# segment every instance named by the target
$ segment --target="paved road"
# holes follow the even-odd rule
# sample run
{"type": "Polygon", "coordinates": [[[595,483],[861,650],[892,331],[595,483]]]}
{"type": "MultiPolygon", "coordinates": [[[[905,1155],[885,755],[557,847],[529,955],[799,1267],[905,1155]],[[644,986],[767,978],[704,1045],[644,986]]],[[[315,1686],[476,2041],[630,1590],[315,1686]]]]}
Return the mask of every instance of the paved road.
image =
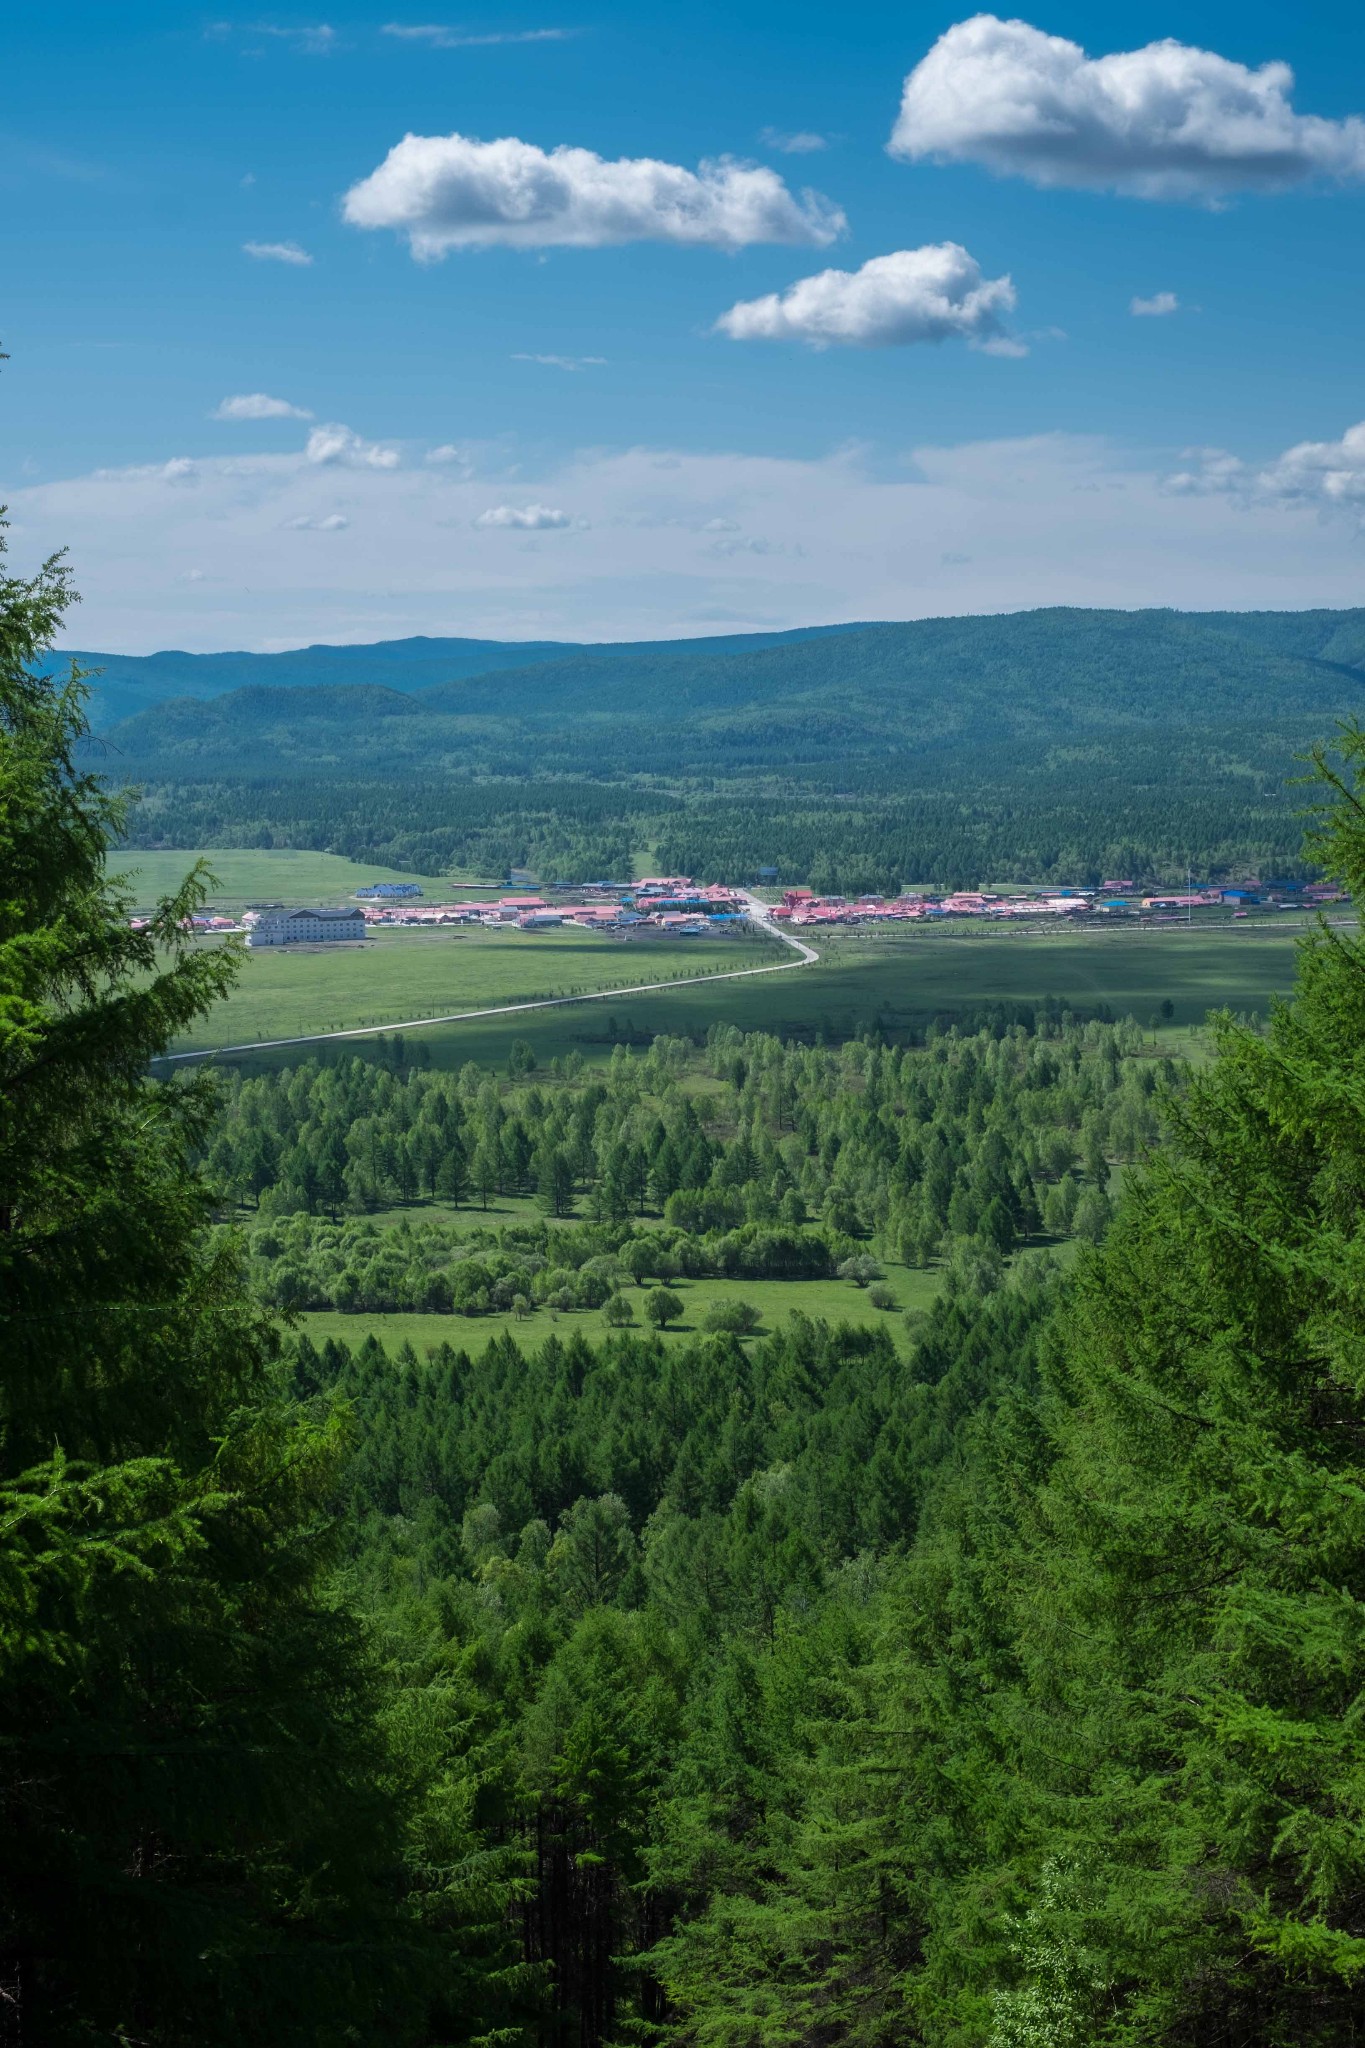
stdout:
{"type": "Polygon", "coordinates": [[[745,896],[751,921],[787,946],[797,957],[768,965],[602,990],[583,995],[542,999],[376,1025],[221,1046],[161,1056],[162,1064],[212,1057],[422,1029],[462,1021],[483,1020],[545,1009],[601,1001],[617,1001],[642,993],[671,991],[689,986],[784,972],[812,964],[820,957],[817,950],[794,937],[772,921],[769,907],[756,897],[745,896]]]}

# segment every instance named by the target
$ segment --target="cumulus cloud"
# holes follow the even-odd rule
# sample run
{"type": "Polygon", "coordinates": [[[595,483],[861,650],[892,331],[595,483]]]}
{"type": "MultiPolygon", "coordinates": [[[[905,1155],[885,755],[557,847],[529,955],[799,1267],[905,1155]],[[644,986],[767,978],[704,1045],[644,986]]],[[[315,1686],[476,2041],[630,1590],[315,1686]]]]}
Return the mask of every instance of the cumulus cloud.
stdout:
{"type": "Polygon", "coordinates": [[[523,531],[543,531],[569,528],[573,522],[564,511],[537,504],[520,507],[505,504],[483,510],[472,522],[476,527],[484,529],[507,529],[523,531]]]}
{"type": "Polygon", "coordinates": [[[304,452],[307,462],[316,465],[338,464],[351,467],[391,470],[398,466],[400,457],[396,450],[383,444],[366,441],[347,426],[333,423],[318,426],[309,434],[304,452]]]}
{"type": "Polygon", "coordinates": [[[243,244],[243,251],[257,261],[272,261],[299,267],[310,267],[315,259],[295,241],[275,242],[249,241],[243,244]]]}
{"type": "Polygon", "coordinates": [[[1187,450],[1191,466],[1165,480],[1167,490],[1177,495],[1230,497],[1248,505],[1277,505],[1315,508],[1322,513],[1346,512],[1358,520],[1365,519],[1365,420],[1347,429],[1338,441],[1298,443],[1264,466],[1250,465],[1224,449],[1187,450]]]}
{"type": "Polygon", "coordinates": [[[428,450],[423,459],[427,464],[436,467],[457,467],[466,475],[473,475],[473,464],[468,450],[457,444],[446,443],[435,446],[428,450]]]}
{"type": "Polygon", "coordinates": [[[1149,297],[1135,296],[1130,303],[1130,314],[1136,317],[1165,317],[1175,314],[1179,309],[1179,300],[1176,294],[1170,291],[1161,291],[1149,297]]]}
{"type": "Polygon", "coordinates": [[[590,366],[604,366],[607,359],[600,356],[584,356],[574,357],[549,353],[515,352],[511,360],[535,363],[539,365],[554,367],[567,371],[576,372],[590,366]]]}
{"type": "Polygon", "coordinates": [[[905,80],[901,109],[889,146],[892,154],[910,161],[971,162],[1045,186],[1109,190],[1147,199],[1214,201],[1241,190],[1280,190],[1316,178],[1348,182],[1365,178],[1365,122],[1356,117],[1338,121],[1294,113],[1291,103],[1293,72],[1279,61],[1253,69],[1214,53],[1169,40],[1093,59],[1078,44],[1023,23],[982,13],[949,29],[905,80]]]}
{"type": "Polygon", "coordinates": [[[403,24],[390,22],[383,25],[381,33],[392,37],[441,49],[455,49],[494,46],[504,44],[526,44],[565,41],[578,32],[570,29],[551,28],[479,33],[469,33],[448,25],[438,24],[403,24]]]}
{"type": "Polygon", "coordinates": [[[352,186],[344,198],[344,216],[353,226],[401,231],[418,260],[437,261],[453,249],[490,247],[599,247],[645,240],[735,250],[756,242],[827,245],[845,228],[845,216],[831,202],[810,190],[794,197],[776,171],[727,159],[702,163],[697,171],[649,158],[607,161],[590,150],[563,145],[547,152],[512,136],[485,143],[457,133],[442,137],[407,135],[371,175],[352,186]]]}
{"type": "Polygon", "coordinates": [[[827,138],[816,132],[807,130],[785,131],[769,126],[762,129],[760,138],[766,146],[782,153],[799,155],[821,152],[829,146],[827,138]]]}
{"type": "Polygon", "coordinates": [[[296,406],[285,400],[259,392],[225,397],[209,416],[215,420],[229,422],[251,422],[283,418],[305,420],[315,417],[310,410],[296,406]]]}
{"type": "Polygon", "coordinates": [[[834,344],[877,348],[960,337],[998,352],[1024,353],[1023,347],[1002,334],[1001,315],[1014,307],[1016,294],[1009,276],[985,280],[976,261],[957,243],[943,243],[873,258],[855,272],[830,269],[799,281],[785,292],[738,303],[716,321],[716,328],[736,340],[799,340],[819,349],[834,344]]]}

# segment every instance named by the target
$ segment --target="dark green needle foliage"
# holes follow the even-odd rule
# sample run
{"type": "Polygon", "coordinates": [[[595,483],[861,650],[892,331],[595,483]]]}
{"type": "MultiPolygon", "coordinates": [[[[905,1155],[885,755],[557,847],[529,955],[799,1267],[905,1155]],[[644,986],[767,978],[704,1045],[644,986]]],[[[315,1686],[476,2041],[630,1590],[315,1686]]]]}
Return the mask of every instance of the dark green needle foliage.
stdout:
{"type": "Polygon", "coordinates": [[[274,1328],[245,1292],[233,1241],[208,1229],[208,1191],[190,1163],[214,1110],[207,1084],[149,1084],[147,1062],[229,985],[237,964],[231,950],[197,950],[184,927],[205,886],[197,874],[138,931],[104,857],[123,827],[124,803],[72,763],[84,731],[83,684],[44,675],[45,657],[73,593],[57,559],[30,580],[0,579],[0,1813],[0,2039],[17,2044],[411,2041],[468,2038],[488,2008],[473,1980],[497,1973],[500,1905],[475,1897],[467,1816],[444,1787],[456,1715],[441,1671],[411,1671],[401,1713],[384,1669],[331,1589],[333,1501],[349,1435],[344,1421],[282,1398],[274,1328]]]}

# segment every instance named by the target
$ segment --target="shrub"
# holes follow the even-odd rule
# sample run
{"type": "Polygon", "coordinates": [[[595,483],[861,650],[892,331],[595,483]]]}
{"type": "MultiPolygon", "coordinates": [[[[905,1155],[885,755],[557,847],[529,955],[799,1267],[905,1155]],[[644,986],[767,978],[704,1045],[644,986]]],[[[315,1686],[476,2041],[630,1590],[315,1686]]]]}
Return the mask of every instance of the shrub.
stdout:
{"type": "Polygon", "coordinates": [[[742,1336],[750,1335],[758,1328],[761,1321],[761,1314],[751,1303],[733,1299],[714,1302],[706,1312],[702,1322],[703,1329],[710,1333],[729,1333],[742,1336]]]}
{"type": "Polygon", "coordinates": [[[869,1303],[878,1310],[894,1310],[897,1306],[897,1300],[891,1288],[883,1283],[871,1285],[868,1295],[869,1303]]]}
{"type": "Polygon", "coordinates": [[[872,1282],[884,1278],[882,1269],[875,1259],[866,1254],[859,1254],[841,1261],[837,1268],[838,1277],[851,1280],[858,1288],[866,1287],[872,1282]]]}

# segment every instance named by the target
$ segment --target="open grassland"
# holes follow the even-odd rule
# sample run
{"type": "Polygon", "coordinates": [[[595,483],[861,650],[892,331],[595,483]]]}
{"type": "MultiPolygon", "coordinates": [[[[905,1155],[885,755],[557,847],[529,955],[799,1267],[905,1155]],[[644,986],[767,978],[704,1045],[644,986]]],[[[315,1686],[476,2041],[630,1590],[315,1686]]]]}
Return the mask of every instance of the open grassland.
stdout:
{"type": "MultiPolygon", "coordinates": [[[[773,941],[737,931],[694,939],[647,939],[622,943],[575,929],[537,933],[473,926],[432,930],[381,928],[364,944],[248,950],[238,985],[229,997],[172,1048],[189,1051],[359,1027],[382,1027],[428,1015],[604,991],[649,981],[775,964],[790,956],[773,941]]],[[[503,1052],[538,1013],[501,1018],[497,1041],[503,1052]]],[[[442,1037],[455,1061],[478,1056],[458,1040],[442,1037]]],[[[586,1011],[576,1007],[548,1014],[579,1018],[596,1015],[600,1004],[586,1011]]],[[[284,1055],[297,1060],[307,1049],[294,1047],[284,1055]]],[[[601,1031],[602,1021],[579,1028],[601,1031]]]]}
{"type": "MultiPolygon", "coordinates": [[[[503,1064],[514,1038],[528,1041],[541,1064],[576,1047],[587,1057],[605,1056],[622,1037],[643,1043],[658,1033],[704,1033],[713,1022],[832,1042],[877,1027],[894,1036],[996,1001],[1038,1002],[1050,996],[1086,1012],[1105,1006],[1116,1016],[1131,1014],[1144,1026],[1168,999],[1174,1012],[1161,1034],[1171,1050],[1183,1050],[1211,1008],[1263,1014],[1292,985],[1298,920],[1270,927],[1226,926],[1206,932],[1169,927],[1045,935],[1015,930],[964,929],[960,932],[852,929],[811,934],[822,955],[817,965],[787,973],[624,997],[620,1001],[465,1022],[418,1032],[436,1066],[458,1066],[467,1060],[503,1064]]],[[[633,981],[655,979],[655,966],[682,965],[683,956],[652,947],[611,954],[633,981]]],[[[748,964],[712,939],[695,943],[721,966],[748,964]]],[[[252,1056],[276,1065],[298,1054],[252,1056]]],[[[753,956],[760,963],[777,956],[768,949],[753,956]]]]}
{"type": "Polygon", "coordinates": [[[206,862],[218,879],[210,893],[211,907],[232,914],[253,903],[278,901],[288,906],[320,906],[340,903],[352,897],[357,889],[377,881],[416,882],[433,902],[453,899],[453,885],[443,879],[366,864],[358,864],[335,854],[299,850],[213,849],[198,851],[133,849],[113,863],[114,871],[126,875],[141,910],[172,891],[200,858],[206,862]]]}
{"type": "MultiPolygon", "coordinates": [[[[867,1292],[842,1279],[797,1281],[701,1279],[668,1281],[667,1285],[684,1304],[682,1317],[662,1333],[668,1345],[684,1344],[696,1338],[707,1310],[719,1301],[745,1301],[763,1317],[757,1336],[765,1334],[796,1312],[825,1321],[885,1326],[903,1349],[910,1343],[901,1312],[927,1308],[941,1287],[940,1273],[887,1265],[885,1282],[896,1298],[896,1310],[878,1310],[869,1303],[867,1292]]],[[[319,1311],[300,1315],[298,1324],[316,1344],[332,1337],[354,1347],[373,1334],[391,1351],[406,1341],[420,1354],[443,1341],[472,1353],[505,1331],[524,1349],[534,1349],[553,1333],[565,1338],[578,1331],[594,1344],[613,1334],[600,1309],[553,1311],[540,1306],[520,1320],[511,1311],[468,1317],[461,1315],[319,1311]]],[[[643,1312],[649,1289],[630,1287],[625,1296],[635,1309],[635,1332],[651,1331],[643,1312]]]]}

